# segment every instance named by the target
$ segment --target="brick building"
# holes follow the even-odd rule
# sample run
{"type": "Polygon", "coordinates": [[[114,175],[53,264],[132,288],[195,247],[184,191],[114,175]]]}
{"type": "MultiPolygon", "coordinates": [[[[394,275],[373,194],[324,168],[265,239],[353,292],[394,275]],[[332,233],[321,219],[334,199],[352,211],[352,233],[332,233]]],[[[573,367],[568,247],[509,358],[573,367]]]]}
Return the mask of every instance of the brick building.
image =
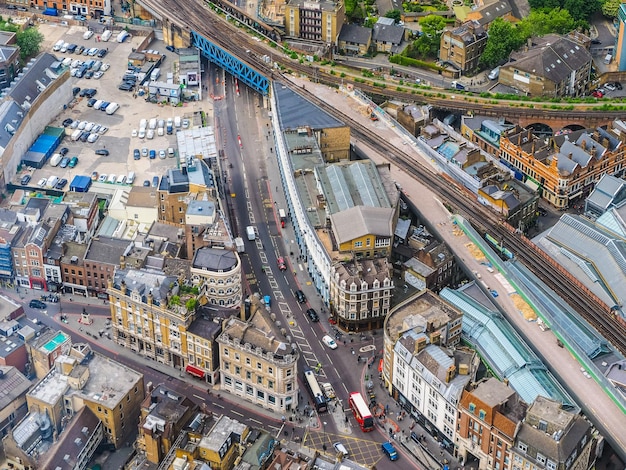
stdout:
{"type": "Polygon", "coordinates": [[[487,34],[484,28],[476,21],[469,21],[460,26],[450,30],[446,30],[441,34],[439,55],[441,61],[453,64],[460,70],[462,74],[478,69],[478,64],[487,42],[487,34]]]}

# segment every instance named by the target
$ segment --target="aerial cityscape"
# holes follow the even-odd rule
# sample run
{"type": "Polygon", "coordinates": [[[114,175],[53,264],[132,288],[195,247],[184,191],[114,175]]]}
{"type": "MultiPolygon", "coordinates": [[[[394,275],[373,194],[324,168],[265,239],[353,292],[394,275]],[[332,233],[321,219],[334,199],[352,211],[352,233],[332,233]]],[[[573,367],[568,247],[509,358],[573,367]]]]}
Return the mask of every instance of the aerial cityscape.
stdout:
{"type": "Polygon", "coordinates": [[[626,470],[626,109],[626,3],[604,0],[583,3],[536,0],[186,0],[86,0],[79,2],[4,0],[0,14],[0,470],[367,470],[626,470]]]}

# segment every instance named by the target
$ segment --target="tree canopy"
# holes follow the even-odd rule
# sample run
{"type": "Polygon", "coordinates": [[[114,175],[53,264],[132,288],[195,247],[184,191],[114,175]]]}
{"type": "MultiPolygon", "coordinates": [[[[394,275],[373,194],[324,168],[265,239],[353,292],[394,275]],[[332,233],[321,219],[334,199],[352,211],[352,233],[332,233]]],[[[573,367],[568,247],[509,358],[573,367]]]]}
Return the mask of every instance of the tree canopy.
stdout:
{"type": "Polygon", "coordinates": [[[543,10],[564,9],[568,11],[576,22],[583,22],[587,23],[592,14],[600,10],[601,4],[601,0],[528,0],[532,10],[543,10]]]}
{"type": "Polygon", "coordinates": [[[401,11],[398,9],[394,9],[385,13],[385,17],[394,19],[397,24],[401,19],[401,11]]]}
{"type": "Polygon", "coordinates": [[[41,44],[43,42],[44,38],[41,32],[36,27],[31,27],[19,32],[18,31],[16,39],[17,44],[20,48],[20,53],[22,61],[25,61],[27,58],[35,56],[39,53],[41,44]]]}
{"type": "Polygon", "coordinates": [[[622,2],[621,0],[607,0],[603,3],[601,8],[603,15],[609,18],[613,18],[617,17],[617,12],[618,14],[619,7],[622,2]]]}

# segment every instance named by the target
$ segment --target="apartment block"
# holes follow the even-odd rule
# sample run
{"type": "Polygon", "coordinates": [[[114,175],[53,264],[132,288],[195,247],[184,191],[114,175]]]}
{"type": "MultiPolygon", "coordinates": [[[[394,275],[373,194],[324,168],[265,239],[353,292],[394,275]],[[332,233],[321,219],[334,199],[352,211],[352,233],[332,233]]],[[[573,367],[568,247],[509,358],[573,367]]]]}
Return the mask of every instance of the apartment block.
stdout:
{"type": "Polygon", "coordinates": [[[331,46],[337,45],[337,38],[345,21],[345,7],[343,1],[321,0],[317,1],[303,0],[291,0],[285,6],[285,30],[287,35],[292,37],[315,42],[325,43],[331,46]]]}
{"type": "Polygon", "coordinates": [[[14,425],[14,424],[23,418],[27,411],[26,400],[26,394],[31,386],[31,382],[18,370],[14,367],[10,366],[0,366],[0,435],[5,436],[14,425]]]}
{"type": "Polygon", "coordinates": [[[533,133],[531,129],[521,129],[517,127],[504,132],[500,139],[500,161],[516,173],[516,178],[522,180],[530,187],[539,191],[541,197],[557,208],[567,208],[573,201],[587,197],[604,174],[620,177],[624,175],[624,143],[626,132],[626,123],[617,119],[608,128],[586,129],[553,137],[547,142],[533,133]]]}
{"type": "Polygon", "coordinates": [[[156,465],[162,462],[183,430],[198,411],[198,407],[187,397],[169,389],[164,384],[159,384],[153,389],[148,386],[147,394],[141,405],[141,411],[139,423],[139,435],[137,439],[137,447],[139,452],[145,453],[148,462],[156,465]]]}
{"type": "Polygon", "coordinates": [[[38,379],[43,379],[50,371],[54,366],[56,359],[61,356],[69,354],[72,345],[72,341],[70,336],[62,331],[49,329],[32,338],[28,344],[28,350],[33,369],[38,379]]]}
{"type": "Polygon", "coordinates": [[[242,297],[242,284],[241,261],[237,252],[231,249],[203,247],[195,251],[190,271],[192,284],[199,289],[199,303],[231,308],[237,308],[241,305],[242,297]]]}
{"type": "Polygon", "coordinates": [[[95,353],[86,345],[78,343],[72,346],[69,355],[62,355],[56,359],[54,368],[27,394],[28,412],[44,415],[49,419],[53,438],[61,433],[66,419],[86,407],[102,421],[105,439],[117,448],[127,444],[127,440],[135,428],[139,414],[139,406],[144,396],[143,375],[111,359],[95,353]]]}
{"type": "Polygon", "coordinates": [[[464,391],[459,406],[459,416],[457,428],[457,455],[467,464],[477,461],[479,469],[498,469],[511,468],[511,449],[514,445],[517,429],[525,414],[527,407],[514,390],[507,385],[494,378],[490,378],[478,384],[473,390],[464,391]]]}
{"type": "Polygon", "coordinates": [[[300,354],[287,343],[269,318],[265,318],[266,314],[257,310],[247,322],[234,317],[224,322],[223,330],[217,340],[220,354],[220,379],[222,389],[242,399],[280,413],[284,413],[296,407],[298,402],[298,370],[297,361],[300,354]]]}
{"type": "Polygon", "coordinates": [[[200,379],[206,380],[207,383],[215,385],[219,382],[220,372],[219,347],[217,343],[217,338],[222,330],[222,320],[213,309],[213,307],[207,306],[208,308],[200,307],[198,310],[198,316],[192,323],[187,331],[187,356],[188,362],[185,369],[186,372],[200,379]]]}
{"type": "Polygon", "coordinates": [[[594,468],[596,439],[594,429],[584,417],[564,410],[559,402],[540,396],[528,408],[526,415],[516,435],[515,444],[511,449],[511,470],[520,470],[532,468],[582,470],[588,470],[594,468]]]}
{"type": "Polygon", "coordinates": [[[478,365],[474,351],[457,349],[452,352],[430,342],[429,336],[418,329],[412,329],[407,331],[397,340],[393,349],[393,362],[391,366],[393,370],[392,394],[409,414],[428,431],[439,439],[443,446],[450,450],[454,449],[458,406],[464,389],[474,378],[478,365]]]}
{"type": "Polygon", "coordinates": [[[528,96],[545,96],[550,97],[573,96],[585,96],[589,90],[591,83],[592,57],[588,49],[574,37],[567,37],[549,34],[543,37],[529,39],[527,45],[511,54],[508,62],[501,66],[498,79],[499,83],[513,88],[528,96]]]}
{"type": "Polygon", "coordinates": [[[480,58],[485,48],[488,36],[486,31],[478,21],[469,21],[460,26],[450,30],[446,30],[441,34],[439,55],[441,61],[450,63],[454,65],[464,74],[478,69],[480,58]]]}
{"type": "Polygon", "coordinates": [[[149,269],[118,269],[110,280],[108,290],[114,340],[119,344],[141,355],[151,358],[158,362],[183,370],[187,361],[186,332],[194,319],[195,307],[191,308],[187,302],[195,298],[194,293],[181,293],[178,277],[167,275],[162,271],[149,269]]]}

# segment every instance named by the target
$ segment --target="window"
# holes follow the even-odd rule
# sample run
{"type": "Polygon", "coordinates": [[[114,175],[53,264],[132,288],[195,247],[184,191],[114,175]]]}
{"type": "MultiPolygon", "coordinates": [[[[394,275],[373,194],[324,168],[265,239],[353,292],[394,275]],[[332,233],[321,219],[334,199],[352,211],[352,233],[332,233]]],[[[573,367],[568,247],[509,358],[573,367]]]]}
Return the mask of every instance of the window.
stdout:
{"type": "Polygon", "coordinates": [[[262,370],[262,364],[259,362],[257,362],[257,368],[258,370],[262,370]]]}
{"type": "Polygon", "coordinates": [[[268,402],[271,404],[275,405],[276,401],[275,397],[271,395],[268,395],[268,402]]]}
{"type": "Polygon", "coordinates": [[[287,370],[286,371],[286,377],[291,377],[292,373],[292,371],[293,370],[289,369],[287,370]]]}
{"type": "Polygon", "coordinates": [[[475,411],[476,405],[472,403],[470,403],[469,406],[469,410],[472,414],[475,411]]]}
{"type": "Polygon", "coordinates": [[[251,380],[251,376],[252,376],[250,371],[246,371],[246,378],[247,380],[251,380]]]}
{"type": "Polygon", "coordinates": [[[253,392],[253,387],[249,385],[246,385],[246,394],[252,396],[253,396],[254,390],[253,392]]]}
{"type": "Polygon", "coordinates": [[[484,420],[486,416],[486,412],[483,410],[479,410],[479,418],[482,420],[484,420]]]}
{"type": "Polygon", "coordinates": [[[274,389],[274,381],[270,381],[272,380],[268,381],[268,388],[270,389],[274,389]]]}
{"type": "Polygon", "coordinates": [[[226,348],[225,347],[223,351],[224,355],[225,356],[229,356],[229,350],[226,348]]]}
{"type": "Polygon", "coordinates": [[[525,453],[527,451],[528,447],[526,444],[520,441],[521,442],[518,442],[517,448],[521,451],[525,453]]]}
{"type": "Polygon", "coordinates": [[[536,459],[537,461],[538,462],[545,465],[546,461],[546,457],[541,454],[537,453],[536,459]]]}
{"type": "Polygon", "coordinates": [[[268,372],[269,374],[273,374],[273,367],[268,367],[268,372]]]}
{"type": "Polygon", "coordinates": [[[232,381],[231,377],[227,376],[225,376],[224,379],[225,386],[226,385],[230,387],[232,386],[232,381]]]}
{"type": "Polygon", "coordinates": [[[251,365],[251,361],[249,357],[246,357],[246,365],[250,366],[251,365]]]}
{"type": "Polygon", "coordinates": [[[239,366],[235,366],[235,374],[237,375],[241,375],[241,367],[239,366]]]}
{"type": "Polygon", "coordinates": [[[265,398],[264,392],[259,390],[257,392],[257,399],[264,400],[265,398]]]}

